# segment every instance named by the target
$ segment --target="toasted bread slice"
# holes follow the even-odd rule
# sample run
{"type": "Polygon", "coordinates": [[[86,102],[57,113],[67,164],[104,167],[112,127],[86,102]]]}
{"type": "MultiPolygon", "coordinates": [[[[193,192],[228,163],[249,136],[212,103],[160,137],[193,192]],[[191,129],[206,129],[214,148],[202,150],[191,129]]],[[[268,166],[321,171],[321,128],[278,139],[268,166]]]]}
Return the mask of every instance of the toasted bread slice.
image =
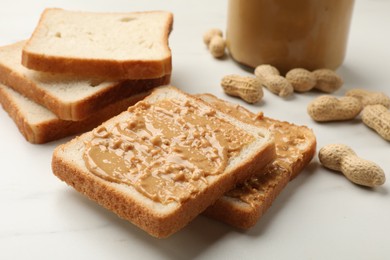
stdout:
{"type": "Polygon", "coordinates": [[[21,65],[21,54],[25,41],[21,41],[7,46],[0,47],[0,83],[10,87],[37,103],[47,108],[63,120],[68,120],[77,121],[84,120],[92,114],[110,104],[124,98],[132,96],[138,93],[146,92],[155,87],[168,84],[170,80],[170,75],[165,75],[159,78],[140,80],[109,81],[98,78],[88,78],[77,76],[46,73],[42,73],[30,70],[21,65]]]}
{"type": "Polygon", "coordinates": [[[39,22],[34,32],[24,48],[22,54],[22,64],[30,69],[47,72],[62,73],[72,73],[76,75],[95,76],[103,78],[124,79],[143,79],[158,78],[170,74],[172,69],[171,60],[171,52],[168,45],[168,38],[173,22],[173,16],[170,12],[159,11],[124,13],[99,13],[72,11],[60,9],[46,9],[43,13],[39,22]]]}
{"type": "Polygon", "coordinates": [[[81,133],[90,130],[110,118],[118,114],[145,97],[150,92],[143,92],[109,105],[102,109],[94,113],[89,117],[80,121],[68,121],[59,119],[56,115],[44,107],[30,100],[7,86],[0,84],[0,103],[4,109],[14,121],[19,130],[28,142],[36,144],[40,144],[45,143],[75,134],[81,133]]]}
{"type": "Polygon", "coordinates": [[[213,105],[222,111],[244,122],[269,129],[274,138],[277,156],[275,160],[243,183],[238,185],[218,200],[203,213],[209,216],[238,228],[247,229],[255,225],[261,217],[267,210],[289,181],[298,175],[305,166],[310,162],[314,155],[316,150],[316,138],[313,132],[308,128],[262,116],[262,114],[256,115],[242,107],[217,98],[209,94],[203,94],[198,96],[203,100],[213,105]]]}
{"type": "Polygon", "coordinates": [[[93,131],[86,133],[55,149],[52,162],[53,173],[80,192],[156,237],[163,238],[177,232],[226,192],[232,189],[236,183],[245,180],[275,158],[275,147],[267,129],[244,123],[215,109],[199,99],[184,93],[173,87],[162,87],[153,91],[151,95],[119,115],[107,121],[93,131]]]}

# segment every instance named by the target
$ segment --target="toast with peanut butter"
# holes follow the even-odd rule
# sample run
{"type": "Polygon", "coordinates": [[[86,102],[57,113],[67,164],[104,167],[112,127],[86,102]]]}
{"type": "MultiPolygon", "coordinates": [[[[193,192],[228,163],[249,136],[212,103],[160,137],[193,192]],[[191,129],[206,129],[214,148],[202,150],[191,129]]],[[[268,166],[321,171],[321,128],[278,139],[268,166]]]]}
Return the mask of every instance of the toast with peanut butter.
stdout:
{"type": "Polygon", "coordinates": [[[210,94],[202,94],[197,96],[212,105],[216,108],[236,118],[240,121],[269,129],[274,139],[276,151],[276,159],[272,162],[242,183],[240,183],[233,189],[226,193],[203,213],[208,216],[224,222],[238,228],[247,229],[255,225],[261,217],[268,209],[290,180],[296,177],[306,165],[310,162],[314,155],[316,150],[316,138],[313,132],[308,128],[304,126],[300,126],[266,117],[261,113],[257,115],[238,105],[233,104],[218,98],[210,94]]]}
{"type": "Polygon", "coordinates": [[[53,113],[44,107],[34,102],[12,89],[4,85],[0,84],[0,104],[13,120],[21,133],[28,142],[35,144],[40,144],[45,143],[75,134],[88,131],[99,125],[106,120],[118,114],[145,97],[150,92],[143,92],[132,96],[128,98],[122,99],[99,110],[84,120],[76,121],[61,120],[53,113]]]}
{"type": "Polygon", "coordinates": [[[242,182],[253,174],[258,172],[275,158],[275,145],[268,130],[264,127],[248,124],[224,113],[196,97],[184,93],[173,87],[162,87],[154,90],[152,94],[112,119],[108,120],[98,127],[56,148],[53,155],[52,164],[53,173],[78,191],[154,236],[160,238],[167,237],[181,229],[224,194],[233,188],[236,183],[242,182]]]}

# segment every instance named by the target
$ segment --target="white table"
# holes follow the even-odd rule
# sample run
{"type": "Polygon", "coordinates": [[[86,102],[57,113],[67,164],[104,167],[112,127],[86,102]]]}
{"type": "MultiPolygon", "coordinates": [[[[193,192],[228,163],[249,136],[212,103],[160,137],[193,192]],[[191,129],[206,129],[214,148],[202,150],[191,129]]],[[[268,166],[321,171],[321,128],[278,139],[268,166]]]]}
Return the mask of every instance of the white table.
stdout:
{"type": "MultiPolygon", "coordinates": [[[[60,181],[52,175],[50,163],[53,149],[70,138],[43,145],[33,145],[25,141],[8,115],[0,108],[0,170],[0,259],[223,259],[390,259],[390,180],[384,186],[374,189],[362,188],[351,183],[342,176],[325,170],[319,165],[317,156],[298,178],[289,184],[263,218],[251,230],[244,232],[201,216],[180,232],[165,240],[158,240],[87,199],[60,181]]],[[[0,11],[0,45],[9,44],[29,37],[35,26],[43,9],[47,7],[60,7],[68,9],[96,11],[127,11],[160,9],[172,11],[175,15],[174,29],[170,37],[170,44],[173,54],[173,69],[172,84],[190,93],[210,92],[216,95],[241,104],[254,111],[264,111],[265,115],[279,119],[306,125],[313,129],[318,139],[318,148],[330,143],[342,142],[353,147],[359,155],[380,164],[390,178],[390,143],[382,139],[357,119],[349,122],[318,124],[311,120],[306,112],[306,105],[320,93],[299,94],[289,100],[284,100],[265,90],[264,101],[254,107],[224,94],[219,85],[220,78],[229,73],[249,74],[230,59],[218,60],[211,58],[202,41],[202,33],[211,27],[226,28],[226,0],[177,0],[165,1],[153,0],[69,1],[53,0],[19,1],[2,0],[0,11]]],[[[338,72],[344,78],[345,86],[335,94],[341,96],[348,89],[358,87],[381,91],[390,95],[390,0],[357,0],[355,7],[346,60],[338,72]]]]}

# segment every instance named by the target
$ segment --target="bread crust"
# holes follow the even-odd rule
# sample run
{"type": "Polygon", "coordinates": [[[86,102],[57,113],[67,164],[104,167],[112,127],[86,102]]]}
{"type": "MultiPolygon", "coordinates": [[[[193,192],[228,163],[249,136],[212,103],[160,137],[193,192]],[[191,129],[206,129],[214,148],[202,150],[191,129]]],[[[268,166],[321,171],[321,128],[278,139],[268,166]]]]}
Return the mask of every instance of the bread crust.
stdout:
{"type": "Polygon", "coordinates": [[[162,60],[149,60],[145,61],[141,60],[126,61],[120,62],[114,60],[94,59],[85,59],[73,57],[65,57],[47,56],[40,54],[31,53],[23,49],[22,54],[22,64],[27,68],[43,72],[60,73],[66,73],[85,76],[86,77],[94,77],[98,76],[108,79],[149,79],[162,77],[167,74],[171,74],[172,70],[172,64],[171,57],[168,57],[162,60]]]}
{"type": "MultiPolygon", "coordinates": [[[[288,164],[271,163],[250,178],[242,185],[237,185],[234,189],[223,196],[211,206],[207,208],[203,214],[241,229],[248,229],[254,226],[270,207],[277,197],[291,180],[297,176],[305,166],[307,166],[314,156],[316,151],[316,139],[314,134],[310,129],[305,126],[299,126],[287,122],[283,122],[270,118],[264,117],[256,120],[256,125],[261,125],[268,126],[273,134],[277,136],[276,131],[282,129],[286,133],[283,137],[289,140],[286,142],[276,137],[275,140],[277,158],[285,158],[289,160],[288,164]],[[304,139],[307,145],[305,149],[301,150],[297,153],[292,151],[287,155],[281,151],[287,148],[285,143],[291,143],[290,146],[294,145],[294,140],[297,136],[304,139]],[[238,197],[233,195],[238,192],[247,195],[255,192],[256,199],[250,203],[242,200],[238,197]],[[256,185],[252,185],[251,178],[256,181],[256,185]]],[[[212,104],[222,104],[227,109],[240,109],[246,113],[243,116],[249,116],[253,118],[256,115],[243,108],[219,99],[207,93],[203,98],[212,104]]]]}
{"type": "Polygon", "coordinates": [[[7,92],[6,86],[0,85],[0,102],[4,109],[15,123],[21,133],[28,142],[35,144],[42,144],[80,133],[90,130],[108,119],[118,114],[145,97],[150,93],[148,92],[143,92],[122,100],[118,101],[103,108],[97,111],[87,118],[80,121],[72,121],[62,120],[54,116],[47,119],[42,118],[41,122],[33,123],[29,120],[28,115],[20,109],[20,105],[9,90],[7,92]]]}
{"type": "MultiPolygon", "coordinates": [[[[56,8],[48,8],[43,12],[36,28],[31,37],[27,42],[22,52],[22,57],[21,61],[24,66],[30,69],[46,72],[61,73],[67,73],[89,77],[98,77],[108,79],[144,79],[159,78],[172,73],[172,63],[171,52],[168,43],[169,34],[172,30],[173,22],[173,14],[168,12],[163,12],[168,15],[164,27],[161,42],[165,44],[166,57],[156,60],[148,59],[142,60],[138,59],[132,60],[112,60],[105,58],[87,58],[72,56],[51,55],[44,52],[35,52],[29,48],[31,43],[44,25],[46,18],[51,11],[58,11],[69,12],[64,10],[56,8]]],[[[148,12],[142,12],[143,14],[161,12],[163,11],[150,11],[148,12]]],[[[88,12],[78,12],[81,14],[88,15],[88,12]]],[[[130,14],[139,14],[140,12],[127,13],[130,14]]],[[[119,15],[125,13],[117,13],[119,15]]]]}
{"type": "MultiPolygon", "coordinates": [[[[26,70],[21,72],[4,61],[0,61],[0,82],[7,86],[11,87],[15,90],[37,103],[47,108],[63,120],[72,121],[80,121],[85,119],[97,111],[112,103],[130,96],[147,91],[158,86],[169,84],[171,75],[168,74],[158,78],[147,79],[112,81],[109,85],[90,95],[84,98],[71,102],[63,100],[61,96],[52,94],[40,86],[40,81],[31,77],[31,72],[34,76],[34,72],[26,70]]],[[[21,49],[25,42],[23,41],[0,48],[2,52],[12,51],[17,53],[21,49]]],[[[58,75],[58,79],[61,80],[62,75],[58,75]]],[[[36,75],[41,75],[38,71],[36,75]]]]}
{"type": "Polygon", "coordinates": [[[21,111],[20,111],[15,103],[12,98],[3,88],[6,86],[0,86],[0,103],[4,109],[12,119],[15,123],[19,130],[25,138],[27,140],[30,142],[35,143],[36,139],[40,138],[35,135],[31,125],[29,124],[21,111]]]}
{"type": "MultiPolygon", "coordinates": [[[[165,238],[176,232],[182,228],[214,202],[227,191],[234,187],[235,183],[243,181],[253,174],[258,171],[275,158],[275,149],[272,139],[266,137],[262,146],[257,148],[256,152],[252,152],[237,165],[227,172],[226,171],[213,181],[208,184],[200,193],[182,203],[176,204],[166,212],[154,211],[150,209],[144,201],[152,202],[149,198],[144,197],[143,203],[136,199],[134,194],[140,194],[134,191],[133,195],[126,194],[119,188],[120,184],[113,183],[100,178],[89,172],[83,163],[75,166],[75,161],[65,157],[71,152],[77,150],[81,153],[84,148],[84,140],[90,138],[91,132],[84,134],[68,143],[62,145],[55,149],[53,156],[52,165],[53,173],[62,180],[101,205],[114,212],[121,217],[133,223],[146,231],[153,236],[160,238],[165,238]]],[[[116,117],[104,123],[105,125],[120,121],[126,114],[121,114],[116,117]]],[[[202,104],[209,106],[201,100],[182,93],[185,97],[193,99],[202,104]]],[[[169,91],[178,91],[178,90],[170,88],[163,88],[169,91]]],[[[129,193],[132,189],[131,186],[126,186],[129,193]]],[[[153,202],[154,206],[161,203],[153,202]]]]}

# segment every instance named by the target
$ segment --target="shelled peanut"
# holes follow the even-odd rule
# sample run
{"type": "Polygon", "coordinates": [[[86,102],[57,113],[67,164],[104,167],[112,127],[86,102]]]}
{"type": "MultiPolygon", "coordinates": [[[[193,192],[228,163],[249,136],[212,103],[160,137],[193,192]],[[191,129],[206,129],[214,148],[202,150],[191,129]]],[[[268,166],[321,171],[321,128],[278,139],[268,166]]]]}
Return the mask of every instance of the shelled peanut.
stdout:
{"type": "Polygon", "coordinates": [[[319,152],[319,159],[322,165],[327,168],[337,171],[341,172],[352,182],[356,184],[371,187],[379,186],[385,183],[385,175],[383,170],[376,164],[370,161],[358,157],[356,153],[349,147],[345,145],[341,144],[331,144],[321,148],[319,152]]]}

